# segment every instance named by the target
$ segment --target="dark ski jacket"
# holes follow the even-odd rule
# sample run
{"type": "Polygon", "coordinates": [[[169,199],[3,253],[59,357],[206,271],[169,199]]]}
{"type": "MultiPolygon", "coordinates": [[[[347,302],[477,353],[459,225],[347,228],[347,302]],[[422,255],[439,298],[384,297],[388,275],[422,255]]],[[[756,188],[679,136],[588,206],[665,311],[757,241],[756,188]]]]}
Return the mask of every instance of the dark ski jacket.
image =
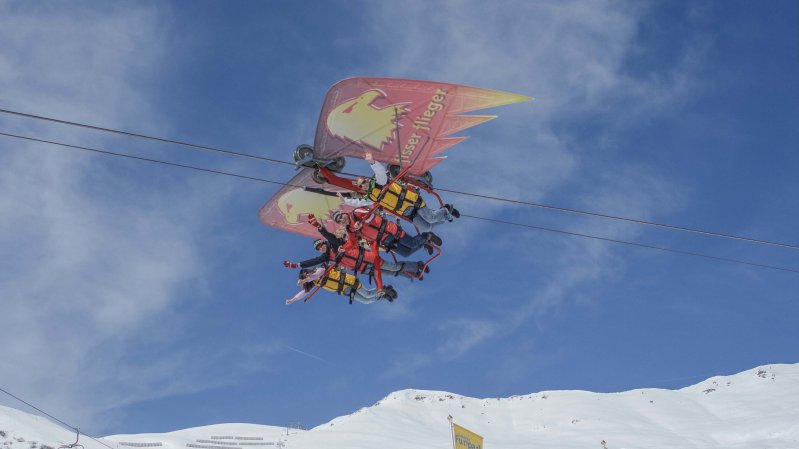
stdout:
{"type": "Polygon", "coordinates": [[[323,227],[321,226],[317,228],[321,235],[327,240],[329,251],[316,257],[303,261],[299,263],[301,268],[307,268],[330,262],[335,256],[340,246],[344,244],[345,240],[337,237],[332,233],[323,227]]]}

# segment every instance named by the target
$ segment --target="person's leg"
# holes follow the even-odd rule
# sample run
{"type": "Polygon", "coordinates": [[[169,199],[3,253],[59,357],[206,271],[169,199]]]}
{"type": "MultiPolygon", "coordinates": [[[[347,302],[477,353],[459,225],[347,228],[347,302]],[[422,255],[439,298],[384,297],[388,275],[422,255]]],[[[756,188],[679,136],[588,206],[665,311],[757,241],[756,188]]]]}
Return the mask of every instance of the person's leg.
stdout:
{"type": "Polygon", "coordinates": [[[434,210],[426,206],[418,209],[416,215],[414,216],[413,223],[419,228],[420,232],[425,232],[430,231],[439,224],[449,220],[450,221],[453,219],[449,212],[446,208],[439,208],[434,210]]]}
{"type": "Polygon", "coordinates": [[[368,289],[362,286],[353,292],[352,299],[363,304],[370,304],[380,299],[377,289],[368,289]]]}
{"type": "Polygon", "coordinates": [[[423,232],[415,236],[411,236],[408,234],[403,235],[397,242],[396,252],[402,256],[407,257],[422,247],[429,239],[429,232],[423,232]]]}
{"type": "Polygon", "coordinates": [[[381,274],[388,276],[402,276],[410,278],[416,278],[416,274],[424,264],[423,262],[402,261],[396,262],[392,260],[384,260],[381,269],[381,274]]]}
{"type": "Polygon", "coordinates": [[[402,264],[391,260],[385,260],[384,258],[381,267],[381,271],[384,275],[395,276],[399,275],[403,268],[402,264]]]}

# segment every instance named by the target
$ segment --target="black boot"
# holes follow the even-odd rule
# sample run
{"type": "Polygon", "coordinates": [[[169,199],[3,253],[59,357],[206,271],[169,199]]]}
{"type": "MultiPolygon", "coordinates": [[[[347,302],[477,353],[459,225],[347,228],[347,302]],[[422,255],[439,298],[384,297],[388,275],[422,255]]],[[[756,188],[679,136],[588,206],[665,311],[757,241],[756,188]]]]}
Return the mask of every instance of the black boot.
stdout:
{"type": "Polygon", "coordinates": [[[444,206],[449,212],[451,216],[455,218],[459,218],[460,214],[458,210],[454,208],[454,206],[450,204],[445,204],[444,206]]]}
{"type": "Polygon", "coordinates": [[[443,242],[441,238],[434,233],[432,232],[428,232],[429,236],[428,235],[428,240],[432,243],[437,246],[441,246],[443,242]]]}
{"type": "Polygon", "coordinates": [[[389,285],[384,287],[384,295],[386,299],[390,302],[392,302],[396,299],[398,295],[396,291],[393,287],[389,285]]]}
{"type": "Polygon", "coordinates": [[[428,273],[430,272],[430,268],[424,264],[424,262],[419,261],[421,262],[417,262],[418,265],[417,274],[418,277],[421,277],[422,273],[428,273]]]}

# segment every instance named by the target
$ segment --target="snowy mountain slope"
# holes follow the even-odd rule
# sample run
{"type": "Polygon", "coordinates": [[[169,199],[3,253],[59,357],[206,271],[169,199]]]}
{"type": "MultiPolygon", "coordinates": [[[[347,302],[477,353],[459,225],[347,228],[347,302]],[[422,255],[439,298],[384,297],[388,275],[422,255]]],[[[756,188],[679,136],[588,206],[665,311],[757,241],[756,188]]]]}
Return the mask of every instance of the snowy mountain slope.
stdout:
{"type": "MultiPolygon", "coordinates": [[[[76,439],[76,432],[67,430],[42,417],[22,412],[11,408],[0,406],[0,444],[2,449],[55,449],[62,445],[74,443],[76,439]]],[[[103,446],[98,445],[101,449],[103,446]]]]}
{"type": "Polygon", "coordinates": [[[459,423],[484,436],[486,447],[519,448],[525,447],[570,448],[600,447],[604,439],[608,448],[659,448],[668,447],[691,448],[742,448],[746,447],[799,448],[799,365],[772,365],[725,377],[716,377],[677,391],[654,389],[635,390],[621,393],[601,394],[579,391],[553,391],[501,399],[474,399],[441,392],[406,390],[391,394],[377,404],[290,438],[287,447],[310,448],[325,444],[335,447],[359,448],[363,447],[450,448],[446,416],[452,414],[459,423]]]}
{"type": "MultiPolygon", "coordinates": [[[[715,377],[681,390],[641,389],[618,393],[603,394],[580,391],[552,391],[499,399],[476,399],[444,392],[413,390],[396,391],[374,405],[306,431],[251,424],[220,424],[161,434],[116,435],[102,439],[114,449],[135,449],[145,447],[169,449],[309,449],[323,447],[332,449],[391,448],[416,449],[447,449],[451,447],[447,415],[453,415],[456,422],[484,436],[486,448],[602,448],[602,440],[608,449],[631,448],[799,448],[799,364],[763,366],[731,376],[715,377]]],[[[41,449],[43,444],[57,449],[58,445],[74,441],[74,435],[41,418],[8,408],[0,408],[1,449],[41,449]]],[[[86,449],[108,449],[94,441],[82,439],[86,449]]]]}
{"type": "MultiPolygon", "coordinates": [[[[106,449],[110,448],[129,449],[149,448],[160,449],[273,449],[282,447],[287,428],[253,424],[218,424],[163,433],[126,435],[120,435],[98,438],[99,442],[82,435],[79,443],[87,449],[106,449]]],[[[75,442],[75,431],[66,430],[47,419],[10,408],[0,406],[0,449],[57,449],[62,445],[67,445],[75,442]]]]}
{"type": "Polygon", "coordinates": [[[160,434],[117,435],[106,437],[104,439],[114,443],[109,445],[123,449],[131,449],[151,447],[170,449],[184,448],[189,449],[274,449],[283,446],[283,438],[286,434],[286,428],[263,425],[238,423],[240,424],[222,424],[198,427],[160,434]]]}

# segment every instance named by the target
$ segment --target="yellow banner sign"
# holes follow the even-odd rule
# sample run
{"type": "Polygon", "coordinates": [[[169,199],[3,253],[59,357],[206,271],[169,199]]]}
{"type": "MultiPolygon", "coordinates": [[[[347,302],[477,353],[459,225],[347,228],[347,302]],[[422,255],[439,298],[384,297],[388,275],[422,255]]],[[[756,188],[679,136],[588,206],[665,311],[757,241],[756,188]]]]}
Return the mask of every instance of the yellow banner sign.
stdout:
{"type": "Polygon", "coordinates": [[[458,425],[453,423],[453,436],[455,449],[483,449],[483,437],[472,432],[458,425]]]}

